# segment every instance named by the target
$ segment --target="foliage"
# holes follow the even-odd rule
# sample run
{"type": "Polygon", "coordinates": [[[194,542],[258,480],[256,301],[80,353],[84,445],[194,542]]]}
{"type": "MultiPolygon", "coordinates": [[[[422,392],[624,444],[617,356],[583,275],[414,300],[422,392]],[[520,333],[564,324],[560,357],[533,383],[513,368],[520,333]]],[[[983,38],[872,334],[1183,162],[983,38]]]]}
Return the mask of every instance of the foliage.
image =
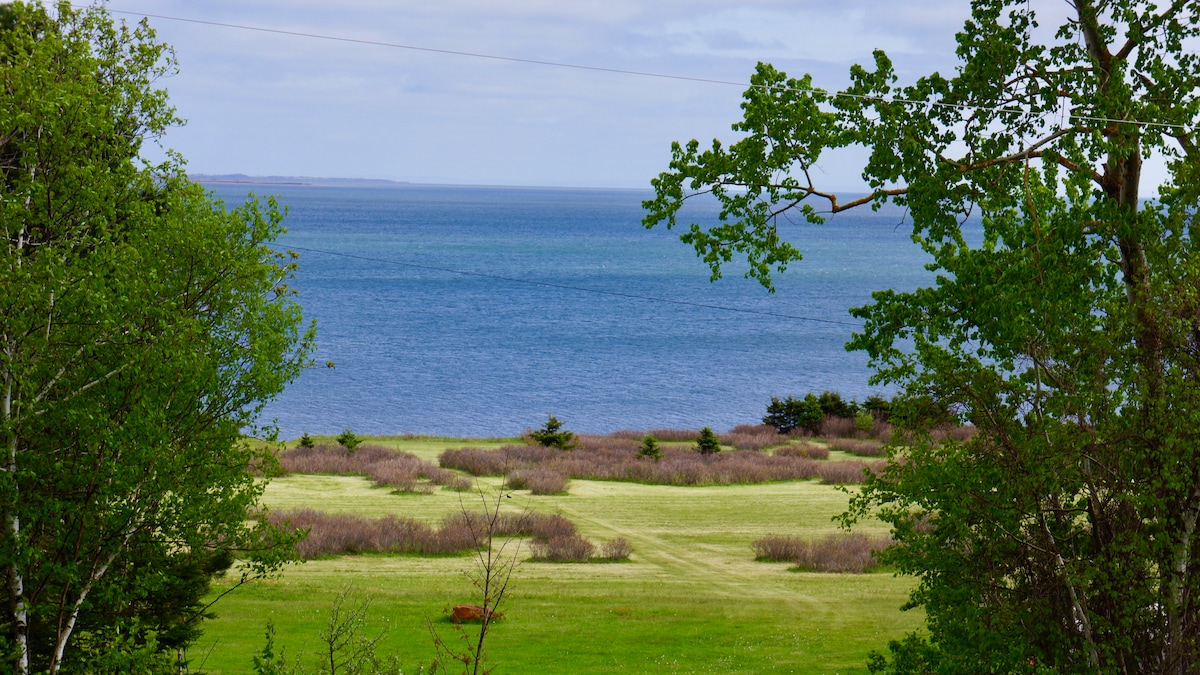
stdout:
{"type": "Polygon", "coordinates": [[[548,419],[542,428],[528,432],[528,437],[540,446],[556,448],[560,450],[570,450],[575,447],[576,435],[569,431],[562,429],[563,423],[553,415],[548,415],[548,419]]]}
{"type": "Polygon", "coordinates": [[[492,623],[502,617],[500,609],[509,594],[512,576],[518,565],[517,557],[520,551],[520,541],[509,538],[502,538],[501,527],[505,519],[501,513],[501,506],[510,495],[499,491],[491,501],[484,492],[479,491],[483,518],[471,518],[464,504],[460,503],[460,513],[470,525],[469,531],[474,543],[474,569],[467,574],[479,595],[480,621],[478,631],[474,636],[460,623],[454,623],[454,630],[464,647],[456,647],[441,636],[431,622],[427,622],[438,655],[430,668],[432,673],[449,673],[451,665],[461,666],[463,675],[485,675],[494,671],[488,666],[487,637],[492,623]]]}
{"type": "Polygon", "coordinates": [[[363,441],[347,426],[335,439],[337,443],[352,453],[363,441]]]}
{"type": "Polygon", "coordinates": [[[299,440],[299,447],[307,448],[311,448],[315,447],[315,442],[313,438],[305,431],[299,440]]]}
{"type": "Polygon", "coordinates": [[[825,416],[841,418],[854,418],[858,411],[858,406],[854,401],[848,402],[843,399],[839,393],[827,390],[821,393],[817,398],[820,407],[825,416]]]}
{"type": "Polygon", "coordinates": [[[710,427],[705,426],[701,430],[700,435],[695,444],[697,452],[703,455],[715,454],[720,452],[721,448],[720,442],[710,427]]]}
{"type": "Polygon", "coordinates": [[[1071,0],[1068,19],[1053,33],[1040,29],[1031,4],[1014,0],[976,0],[958,40],[959,67],[949,77],[934,73],[903,87],[887,55],[877,51],[872,66],[854,66],[845,92],[828,92],[760,63],[745,96],[739,141],[702,150],[697,141],[674,145],[670,169],[656,179],[645,223],[674,225],[683,201],[706,192],[722,204],[721,223],[708,229],[693,224],[684,236],[717,276],[735,254],[748,258],[748,274],[771,288],[771,276],[801,256],[779,231],[794,216],[815,223],[852,207],[893,203],[902,207],[936,275],[931,286],[910,292],[877,291],[872,305],[851,310],[864,324],[848,346],[868,353],[874,381],[900,387],[892,418],[907,435],[902,459],[866,483],[846,521],[878,510],[898,539],[883,561],[918,578],[911,605],[925,609],[929,631],[872,666],[898,671],[1017,672],[1036,666],[1066,672],[1186,673],[1200,668],[1200,550],[1195,540],[1200,507],[1200,156],[1194,136],[1200,110],[1200,62],[1189,46],[1200,37],[1200,3],[1071,0]],[[856,145],[866,147],[867,196],[846,201],[812,182],[824,153],[856,145]],[[1166,158],[1167,176],[1152,201],[1143,200],[1143,161],[1155,152],[1166,158]],[[937,439],[935,429],[964,421],[976,427],[968,440],[937,439]]]}
{"type": "Polygon", "coordinates": [[[656,438],[652,435],[646,435],[642,440],[637,453],[638,457],[650,459],[657,461],[662,458],[662,450],[656,438]]]}
{"type": "Polygon", "coordinates": [[[544,468],[573,479],[588,480],[613,480],[675,485],[703,485],[768,482],[816,478],[829,483],[859,483],[864,480],[863,469],[879,470],[883,462],[839,461],[815,461],[829,458],[826,448],[814,446],[797,452],[777,451],[770,454],[750,451],[728,452],[706,455],[695,452],[691,447],[666,446],[661,461],[648,462],[638,457],[638,444],[624,439],[604,439],[599,442],[592,437],[584,437],[578,450],[569,455],[539,446],[507,446],[494,450],[467,448],[448,449],[438,457],[442,468],[461,470],[476,476],[513,474],[522,469],[544,468]]]}
{"type": "Polygon", "coordinates": [[[854,426],[857,431],[864,432],[869,432],[874,428],[875,418],[873,414],[868,411],[863,410],[854,417],[854,426]]]}
{"type": "Polygon", "coordinates": [[[628,560],[633,552],[632,546],[625,537],[617,537],[601,543],[601,556],[604,560],[616,562],[628,560]]]}
{"type": "Polygon", "coordinates": [[[173,57],[146,26],[116,25],[103,10],[15,3],[0,8],[0,215],[4,252],[0,262],[0,488],[0,563],[6,579],[1,623],[8,669],[20,673],[133,667],[157,669],[159,660],[137,656],[147,649],[168,653],[187,645],[205,614],[200,600],[212,575],[227,568],[231,552],[247,559],[242,579],[269,572],[283,562],[278,532],[267,526],[245,527],[247,509],[256,504],[263,489],[246,467],[272,468],[271,450],[242,436],[267,431],[255,425],[258,413],[303,367],[311,332],[301,333],[301,316],[287,283],[296,263],[269,245],[282,231],[276,203],[256,200],[230,212],[187,178],[176,155],[153,167],[140,160],[141,144],[159,137],[178,120],[154,81],[174,71],[173,57]],[[87,646],[120,635],[103,663],[87,646]]]}
{"type": "Polygon", "coordinates": [[[879,395],[870,395],[860,406],[863,411],[868,412],[878,419],[885,422],[889,421],[891,412],[891,401],[888,399],[879,395]]]}
{"type": "Polygon", "coordinates": [[[816,434],[825,416],[825,413],[817,397],[809,392],[803,399],[797,399],[789,395],[786,399],[781,400],[773,396],[767,407],[767,414],[763,419],[763,423],[774,426],[779,434],[786,434],[798,429],[806,430],[811,434],[816,434]]]}
{"type": "Polygon", "coordinates": [[[252,656],[252,672],[257,675],[402,675],[403,671],[396,657],[383,657],[378,654],[378,645],[388,633],[387,625],[373,637],[367,634],[367,613],[371,604],[369,599],[349,607],[345,604],[349,589],[345,589],[335,597],[328,620],[318,636],[322,646],[315,656],[316,668],[305,667],[301,653],[289,664],[285,647],[276,648],[275,638],[276,630],[273,621],[266,624],[264,648],[252,656]]]}

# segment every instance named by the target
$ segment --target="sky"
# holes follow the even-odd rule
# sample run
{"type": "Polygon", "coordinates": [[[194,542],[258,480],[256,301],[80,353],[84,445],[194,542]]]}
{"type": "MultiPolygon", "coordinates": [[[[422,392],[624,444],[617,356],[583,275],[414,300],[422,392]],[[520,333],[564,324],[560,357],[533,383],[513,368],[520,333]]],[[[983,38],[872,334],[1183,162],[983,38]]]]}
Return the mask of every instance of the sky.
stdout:
{"type": "MultiPolygon", "coordinates": [[[[740,117],[740,97],[758,60],[769,62],[793,76],[812,73],[816,85],[832,90],[845,86],[850,65],[870,62],[873,49],[885,48],[904,82],[936,70],[949,74],[956,66],[953,37],[968,13],[966,0],[856,0],[837,3],[821,0],[341,0],[112,0],[106,4],[115,17],[134,21],[140,13],[460,52],[727,81],[733,84],[688,81],[524,63],[149,18],[160,39],[175,47],[179,72],[161,81],[186,125],[171,131],[163,142],[183,155],[191,173],[369,178],[428,183],[533,186],[644,188],[669,162],[671,141],[736,139],[729,126],[740,117]]],[[[817,174],[831,190],[861,188],[855,150],[823,159],[817,174]]],[[[1060,12],[1065,2],[1042,0],[1048,12],[1060,12]]]]}

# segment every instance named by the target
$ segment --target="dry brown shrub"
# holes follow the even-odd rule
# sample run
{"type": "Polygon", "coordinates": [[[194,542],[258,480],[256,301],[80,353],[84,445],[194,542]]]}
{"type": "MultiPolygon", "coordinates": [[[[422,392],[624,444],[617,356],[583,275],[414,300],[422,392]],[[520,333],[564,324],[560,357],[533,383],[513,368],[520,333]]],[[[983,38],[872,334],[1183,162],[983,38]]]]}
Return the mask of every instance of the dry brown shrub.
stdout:
{"type": "Polygon", "coordinates": [[[888,422],[876,418],[873,423],[872,429],[869,433],[869,437],[883,442],[887,442],[891,439],[893,432],[893,426],[888,422]]]}
{"type": "Polygon", "coordinates": [[[625,429],[610,433],[607,437],[636,441],[640,442],[645,436],[650,435],[661,441],[684,442],[691,442],[699,439],[699,430],[672,429],[661,428],[648,430],[635,430],[625,429]]]}
{"type": "Polygon", "coordinates": [[[556,471],[543,469],[528,470],[528,487],[532,494],[537,496],[564,494],[567,490],[568,481],[566,477],[556,471]]]}
{"type": "Polygon", "coordinates": [[[829,416],[826,416],[819,427],[818,436],[826,438],[854,438],[857,432],[853,419],[829,416]]]}
{"type": "Polygon", "coordinates": [[[754,541],[752,545],[758,560],[793,562],[803,570],[842,573],[863,573],[878,567],[878,562],[873,553],[883,549],[892,544],[889,536],[871,536],[859,533],[841,533],[830,535],[818,540],[812,541],[799,538],[773,535],[754,541]]]}
{"type": "Polygon", "coordinates": [[[874,461],[847,460],[843,461],[827,461],[819,464],[816,474],[824,484],[856,484],[865,482],[866,478],[865,472],[869,470],[873,473],[878,473],[887,464],[884,460],[874,461]]]}
{"type": "Polygon", "coordinates": [[[533,540],[530,544],[533,560],[553,562],[584,562],[589,561],[595,551],[595,544],[577,535],[546,540],[533,540]]]}
{"type": "Polygon", "coordinates": [[[830,452],[827,446],[809,442],[799,444],[793,444],[778,448],[773,451],[774,455],[780,457],[795,457],[806,458],[816,460],[823,460],[828,459],[830,452]]]}
{"type": "Polygon", "coordinates": [[[886,450],[880,442],[875,440],[841,439],[835,439],[830,441],[829,446],[830,450],[837,450],[867,457],[879,457],[886,456],[886,450]]]}
{"type": "Polygon", "coordinates": [[[522,533],[527,534],[537,541],[546,541],[577,536],[577,530],[575,524],[568,519],[559,514],[548,515],[544,514],[537,514],[537,517],[531,519],[528,524],[528,530],[522,533]]]}
{"type": "MultiPolygon", "coordinates": [[[[287,530],[308,529],[308,535],[295,544],[298,554],[305,559],[335,555],[372,552],[426,555],[458,554],[486,545],[489,516],[483,513],[461,511],[444,517],[439,528],[411,519],[388,516],[373,519],[349,514],[330,514],[310,509],[270,512],[268,521],[287,530]]],[[[571,549],[573,539],[580,539],[574,523],[559,514],[525,513],[500,513],[492,526],[492,537],[529,536],[536,542],[554,542],[552,555],[558,556],[571,549]]]]}
{"type": "Polygon", "coordinates": [[[375,519],[345,514],[329,514],[309,509],[270,513],[269,521],[290,530],[308,529],[308,535],[296,543],[296,550],[303,559],[350,553],[379,552],[433,554],[459,552],[466,548],[448,550],[431,526],[418,521],[391,516],[375,519]]]}
{"type": "MultiPolygon", "coordinates": [[[[677,446],[664,446],[661,460],[653,461],[637,456],[638,442],[607,437],[583,437],[575,450],[568,452],[539,449],[528,451],[529,446],[507,446],[498,450],[464,449],[444,452],[440,458],[441,464],[474,473],[482,467],[506,467],[516,481],[508,485],[531,487],[530,474],[520,472],[547,470],[569,479],[590,480],[619,480],[672,485],[699,485],[742,484],[805,479],[819,477],[816,461],[799,453],[787,452],[771,454],[749,451],[736,451],[705,455],[677,446]]],[[[820,452],[814,449],[807,454],[819,456],[820,452]]]]}
{"type": "Polygon", "coordinates": [[[453,472],[436,466],[409,453],[369,444],[360,446],[352,451],[340,445],[321,443],[309,448],[299,447],[286,451],[279,456],[280,467],[291,473],[312,473],[367,476],[377,485],[407,492],[431,492],[436,485],[445,485],[454,489],[461,487],[463,478],[453,472]]]}
{"type": "Polygon", "coordinates": [[[509,471],[505,454],[499,452],[477,448],[450,448],[439,454],[438,460],[441,467],[463,471],[473,476],[488,476],[503,475],[509,471]]]}
{"type": "Polygon", "coordinates": [[[772,562],[790,562],[799,558],[802,549],[807,545],[806,541],[796,537],[775,535],[770,535],[754,541],[752,545],[756,560],[772,562]]]}
{"type": "Polygon", "coordinates": [[[787,442],[788,436],[778,434],[774,427],[767,425],[740,425],[728,433],[718,435],[720,442],[725,445],[731,446],[739,450],[756,451],[787,442]]]}
{"type": "Polygon", "coordinates": [[[603,542],[601,546],[601,557],[610,561],[619,561],[628,560],[633,551],[632,547],[626,539],[622,537],[618,537],[613,539],[603,542]]]}

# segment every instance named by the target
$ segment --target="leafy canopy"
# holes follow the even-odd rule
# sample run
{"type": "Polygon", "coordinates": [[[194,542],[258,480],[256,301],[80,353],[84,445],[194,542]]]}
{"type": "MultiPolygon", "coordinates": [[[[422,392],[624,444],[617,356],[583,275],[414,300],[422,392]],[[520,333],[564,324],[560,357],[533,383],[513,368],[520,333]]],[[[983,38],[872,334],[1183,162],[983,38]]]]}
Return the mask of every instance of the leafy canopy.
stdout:
{"type": "Polygon", "coordinates": [[[115,24],[103,10],[16,3],[0,7],[0,336],[0,566],[5,577],[0,646],[5,672],[178,671],[177,657],[195,637],[206,610],[207,583],[240,556],[244,578],[269,572],[283,562],[287,541],[267,525],[246,525],[263,487],[249,469],[271,470],[270,448],[242,437],[257,430],[258,412],[300,371],[312,337],[286,284],[296,263],[270,246],[281,231],[282,212],[274,202],[253,200],[231,212],[186,178],[177,156],[153,167],[141,159],[142,146],[179,121],[155,81],[174,72],[173,57],[146,25],[115,24]]]}
{"type": "Polygon", "coordinates": [[[867,352],[877,382],[901,387],[892,418],[906,428],[891,464],[856,496],[846,522],[873,512],[892,524],[897,542],[884,559],[918,581],[910,603],[926,612],[929,633],[896,643],[870,665],[878,671],[971,673],[1029,671],[1183,673],[1200,668],[1200,548],[1195,540],[1200,506],[1200,194],[1200,155],[1194,139],[1200,104],[1200,3],[1068,0],[1069,17],[1054,33],[1039,28],[1035,2],[976,0],[958,40],[959,68],[901,85],[889,57],[876,51],[873,64],[852,67],[850,87],[834,94],[760,63],[745,94],[736,142],[674,144],[670,169],[655,179],[645,224],[675,226],[683,202],[705,195],[721,204],[720,224],[707,228],[692,223],[682,236],[710,266],[714,279],[735,256],[749,261],[748,275],[767,285],[801,255],[784,237],[789,217],[816,223],[847,209],[890,202],[906,208],[915,242],[933,257],[934,284],[911,292],[877,291],[873,303],[850,311],[864,322],[847,347],[867,352]],[[816,184],[824,152],[852,146],[866,147],[867,195],[844,198],[816,184]],[[1143,184],[1142,164],[1153,152],[1166,159],[1169,175],[1152,196],[1143,184]],[[936,441],[937,425],[968,421],[979,430],[969,441],[936,441]],[[969,219],[982,224],[982,241],[969,240],[963,229],[969,219]]]}

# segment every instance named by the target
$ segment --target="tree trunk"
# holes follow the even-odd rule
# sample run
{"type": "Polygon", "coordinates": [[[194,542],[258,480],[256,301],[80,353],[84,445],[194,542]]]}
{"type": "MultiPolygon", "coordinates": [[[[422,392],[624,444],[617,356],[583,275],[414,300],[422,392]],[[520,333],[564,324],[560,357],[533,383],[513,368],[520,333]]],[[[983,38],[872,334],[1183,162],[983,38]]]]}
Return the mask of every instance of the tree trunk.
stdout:
{"type": "Polygon", "coordinates": [[[13,551],[7,574],[10,622],[17,657],[16,668],[18,675],[29,674],[28,617],[26,601],[24,594],[24,581],[17,554],[21,529],[19,516],[16,511],[18,501],[17,462],[18,437],[12,426],[13,385],[11,371],[5,371],[3,395],[0,399],[0,424],[7,428],[5,470],[11,483],[11,495],[4,507],[4,535],[10,538],[13,551]]]}

